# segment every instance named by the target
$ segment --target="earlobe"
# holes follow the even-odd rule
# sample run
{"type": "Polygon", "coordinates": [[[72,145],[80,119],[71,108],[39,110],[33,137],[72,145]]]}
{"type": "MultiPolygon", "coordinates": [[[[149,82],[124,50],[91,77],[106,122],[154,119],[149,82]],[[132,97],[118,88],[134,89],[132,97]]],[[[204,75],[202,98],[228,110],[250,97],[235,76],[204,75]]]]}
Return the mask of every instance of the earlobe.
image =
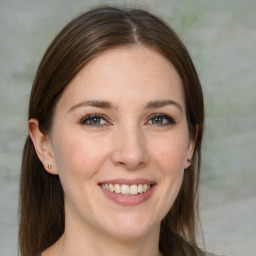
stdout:
{"type": "Polygon", "coordinates": [[[195,129],[194,136],[190,138],[188,147],[187,156],[185,164],[185,169],[186,169],[191,165],[194,153],[195,146],[197,138],[198,130],[198,125],[196,125],[195,129]]]}
{"type": "Polygon", "coordinates": [[[30,119],[28,123],[29,134],[31,139],[33,142],[36,152],[46,171],[52,174],[57,175],[58,173],[56,168],[54,168],[55,164],[53,152],[50,139],[49,136],[42,133],[39,128],[39,123],[37,119],[30,119]]]}

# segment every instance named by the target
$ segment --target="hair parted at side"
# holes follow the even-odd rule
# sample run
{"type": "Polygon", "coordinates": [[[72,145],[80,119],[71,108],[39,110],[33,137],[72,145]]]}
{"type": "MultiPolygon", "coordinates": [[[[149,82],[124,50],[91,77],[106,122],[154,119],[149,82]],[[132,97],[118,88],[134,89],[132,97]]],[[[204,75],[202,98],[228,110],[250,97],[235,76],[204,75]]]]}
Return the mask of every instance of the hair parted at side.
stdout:
{"type": "MultiPolygon", "coordinates": [[[[161,224],[159,247],[161,252],[165,255],[176,252],[179,248],[190,255],[199,255],[200,251],[197,246],[196,238],[198,211],[198,187],[201,159],[201,145],[203,133],[204,113],[204,106],[201,85],[196,71],[188,52],[176,33],[159,18],[145,11],[137,9],[121,9],[114,7],[100,7],[80,15],[69,23],[55,38],[46,52],[39,66],[33,85],[30,98],[28,119],[34,118],[38,119],[40,131],[47,135],[51,128],[54,116],[54,109],[65,88],[85,64],[104,51],[119,46],[131,46],[139,44],[157,51],[168,59],[174,66],[182,79],[186,108],[187,119],[191,138],[196,138],[194,154],[191,164],[184,177],[180,192],[174,204],[161,224]]],[[[59,178],[46,172],[36,153],[29,135],[24,146],[20,184],[20,203],[19,244],[21,256],[29,256],[36,255],[50,246],[60,238],[64,231],[65,218],[64,207],[64,195],[59,178]]]]}

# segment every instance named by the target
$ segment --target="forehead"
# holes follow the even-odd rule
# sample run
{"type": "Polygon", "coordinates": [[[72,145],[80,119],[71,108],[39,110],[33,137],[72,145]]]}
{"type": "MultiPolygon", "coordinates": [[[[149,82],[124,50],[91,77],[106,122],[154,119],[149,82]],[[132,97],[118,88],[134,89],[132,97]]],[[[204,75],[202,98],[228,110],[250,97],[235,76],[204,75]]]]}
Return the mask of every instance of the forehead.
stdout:
{"type": "Polygon", "coordinates": [[[184,104],[183,89],[182,82],[173,64],[158,52],[149,48],[141,46],[133,46],[131,47],[120,47],[108,50],[100,54],[84,66],[65,89],[58,105],[66,107],[71,104],[75,104],[79,100],[103,98],[113,101],[118,100],[131,99],[139,101],[157,99],[161,100],[162,98],[171,97],[179,101],[182,106],[184,104]]]}

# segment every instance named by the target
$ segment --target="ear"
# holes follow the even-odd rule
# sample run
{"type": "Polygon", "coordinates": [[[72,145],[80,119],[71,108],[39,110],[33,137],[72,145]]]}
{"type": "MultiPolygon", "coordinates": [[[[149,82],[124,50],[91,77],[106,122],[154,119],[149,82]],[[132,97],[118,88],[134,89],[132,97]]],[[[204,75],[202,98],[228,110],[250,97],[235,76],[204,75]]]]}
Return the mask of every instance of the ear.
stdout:
{"type": "Polygon", "coordinates": [[[46,135],[41,132],[39,128],[39,123],[37,119],[30,119],[28,123],[29,134],[31,139],[32,139],[38,157],[44,166],[45,170],[50,173],[56,175],[58,174],[55,163],[54,156],[50,139],[49,135],[46,135]]]}
{"type": "Polygon", "coordinates": [[[195,130],[194,136],[192,138],[192,136],[190,137],[188,147],[186,161],[185,159],[184,169],[186,169],[191,165],[192,157],[193,159],[194,150],[195,146],[198,133],[198,125],[196,125],[195,130]]]}

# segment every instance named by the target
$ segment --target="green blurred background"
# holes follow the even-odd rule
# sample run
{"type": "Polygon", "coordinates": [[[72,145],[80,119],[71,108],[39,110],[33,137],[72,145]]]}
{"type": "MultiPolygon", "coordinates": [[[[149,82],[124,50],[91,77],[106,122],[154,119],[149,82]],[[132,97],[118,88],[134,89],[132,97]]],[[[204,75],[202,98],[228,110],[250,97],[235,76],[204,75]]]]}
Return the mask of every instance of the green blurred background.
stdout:
{"type": "Polygon", "coordinates": [[[100,4],[112,4],[133,7],[139,7],[151,11],[167,20],[182,38],[191,54],[200,76],[205,96],[206,110],[206,131],[203,147],[203,163],[200,192],[201,196],[200,208],[206,248],[214,253],[229,255],[256,256],[256,170],[255,166],[256,146],[256,49],[256,1],[251,0],[200,0],[196,1],[180,0],[105,1],[59,0],[0,0],[0,7],[0,131],[0,241],[1,255],[17,255],[17,220],[18,186],[22,148],[27,134],[26,119],[28,100],[33,79],[40,60],[50,42],[63,26],[74,17],[83,11],[100,4]]]}

